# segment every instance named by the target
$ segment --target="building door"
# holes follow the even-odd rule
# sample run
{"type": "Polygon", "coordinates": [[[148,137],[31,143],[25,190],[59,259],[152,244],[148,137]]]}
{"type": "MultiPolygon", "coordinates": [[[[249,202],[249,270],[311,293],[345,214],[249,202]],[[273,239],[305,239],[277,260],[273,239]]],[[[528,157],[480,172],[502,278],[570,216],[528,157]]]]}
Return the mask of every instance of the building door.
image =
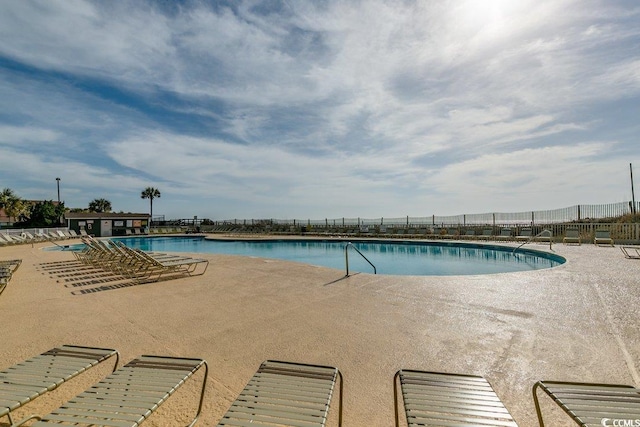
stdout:
{"type": "Polygon", "coordinates": [[[101,234],[100,232],[101,237],[108,237],[112,236],[112,220],[102,220],[101,223],[101,234]]]}

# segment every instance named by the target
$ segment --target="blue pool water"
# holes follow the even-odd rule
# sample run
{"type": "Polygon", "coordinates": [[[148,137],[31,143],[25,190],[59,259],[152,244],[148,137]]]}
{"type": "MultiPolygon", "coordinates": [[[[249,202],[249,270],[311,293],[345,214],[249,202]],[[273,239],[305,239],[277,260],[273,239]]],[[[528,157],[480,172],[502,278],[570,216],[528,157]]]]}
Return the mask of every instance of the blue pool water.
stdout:
{"type": "MultiPolygon", "coordinates": [[[[452,242],[417,242],[357,241],[352,244],[376,266],[377,274],[394,275],[470,275],[525,271],[550,268],[566,262],[564,258],[553,254],[523,248],[512,254],[513,248],[492,245],[452,242]]],[[[148,251],[227,254],[286,260],[345,270],[345,246],[347,242],[341,241],[295,240],[264,240],[252,241],[240,240],[228,241],[206,240],[200,237],[132,237],[119,239],[128,246],[148,251]]],[[[349,269],[351,273],[358,272],[373,273],[373,269],[356,251],[349,249],[349,269]]]]}

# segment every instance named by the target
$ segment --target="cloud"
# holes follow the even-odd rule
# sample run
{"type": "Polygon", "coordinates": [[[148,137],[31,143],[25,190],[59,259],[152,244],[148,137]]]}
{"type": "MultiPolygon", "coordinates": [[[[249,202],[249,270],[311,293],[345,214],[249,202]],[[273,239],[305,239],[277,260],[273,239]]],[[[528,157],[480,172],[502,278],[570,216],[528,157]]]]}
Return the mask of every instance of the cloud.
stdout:
{"type": "MultiPolygon", "coordinates": [[[[640,7],[623,2],[521,1],[451,2],[380,1],[300,1],[279,3],[199,1],[176,3],[70,1],[9,2],[0,6],[0,148],[5,156],[20,158],[34,176],[27,181],[47,185],[62,167],[80,179],[65,183],[68,191],[77,191],[78,200],[92,198],[89,189],[117,188],[117,197],[137,199],[139,188],[154,184],[166,192],[167,208],[178,212],[183,205],[239,214],[336,212],[337,215],[382,214],[391,206],[398,215],[437,209],[437,213],[465,210],[492,209],[491,204],[517,209],[519,204],[567,204],[569,199],[615,197],[616,202],[621,194],[610,191],[620,177],[592,172],[630,161],[623,153],[634,153],[633,129],[637,129],[637,118],[619,113],[636,109],[640,93],[640,7]],[[181,198],[180,206],[167,207],[169,198],[181,198]],[[552,187],[565,196],[548,196],[552,187]]],[[[4,169],[0,177],[11,186],[23,186],[17,168],[4,169]]]]}
{"type": "Polygon", "coordinates": [[[44,143],[49,143],[58,139],[60,135],[55,131],[46,129],[30,128],[26,128],[17,126],[5,125],[0,125],[0,144],[27,147],[44,143]]]}

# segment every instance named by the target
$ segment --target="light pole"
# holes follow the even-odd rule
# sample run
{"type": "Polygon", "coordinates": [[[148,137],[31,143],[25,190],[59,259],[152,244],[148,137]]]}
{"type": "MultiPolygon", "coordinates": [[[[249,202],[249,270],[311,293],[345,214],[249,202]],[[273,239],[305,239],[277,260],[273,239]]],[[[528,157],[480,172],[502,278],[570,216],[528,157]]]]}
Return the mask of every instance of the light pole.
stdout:
{"type": "MultiPolygon", "coordinates": [[[[58,188],[58,207],[60,207],[60,178],[56,177],[56,185],[58,188]]],[[[62,222],[60,218],[58,218],[58,223],[62,223],[62,222]]]]}
{"type": "Polygon", "coordinates": [[[60,178],[58,177],[56,177],[57,185],[57,199],[59,205],[60,203],[60,178]]]}

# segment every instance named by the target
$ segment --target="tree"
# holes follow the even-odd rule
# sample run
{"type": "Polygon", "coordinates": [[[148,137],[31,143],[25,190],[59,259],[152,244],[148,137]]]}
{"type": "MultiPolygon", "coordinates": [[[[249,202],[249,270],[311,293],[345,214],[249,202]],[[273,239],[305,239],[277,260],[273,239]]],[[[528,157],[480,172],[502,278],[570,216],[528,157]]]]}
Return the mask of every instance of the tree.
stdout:
{"type": "Polygon", "coordinates": [[[23,226],[28,227],[48,227],[58,225],[65,211],[64,203],[57,204],[51,201],[36,202],[31,206],[29,218],[23,223],[23,226]]]}
{"type": "Polygon", "coordinates": [[[148,187],[143,191],[141,193],[141,198],[144,199],[149,199],[150,201],[150,214],[151,222],[153,219],[153,202],[154,198],[160,198],[161,194],[159,190],[153,187],[148,187]]]}
{"type": "Polygon", "coordinates": [[[0,193],[0,208],[4,208],[5,212],[11,221],[11,218],[19,220],[20,218],[25,216],[27,212],[27,204],[10,189],[5,187],[0,193]]]}
{"type": "Polygon", "coordinates": [[[105,199],[101,198],[102,199],[95,199],[89,203],[89,204],[88,208],[89,212],[99,212],[97,213],[110,212],[112,209],[111,202],[105,199]]]}

